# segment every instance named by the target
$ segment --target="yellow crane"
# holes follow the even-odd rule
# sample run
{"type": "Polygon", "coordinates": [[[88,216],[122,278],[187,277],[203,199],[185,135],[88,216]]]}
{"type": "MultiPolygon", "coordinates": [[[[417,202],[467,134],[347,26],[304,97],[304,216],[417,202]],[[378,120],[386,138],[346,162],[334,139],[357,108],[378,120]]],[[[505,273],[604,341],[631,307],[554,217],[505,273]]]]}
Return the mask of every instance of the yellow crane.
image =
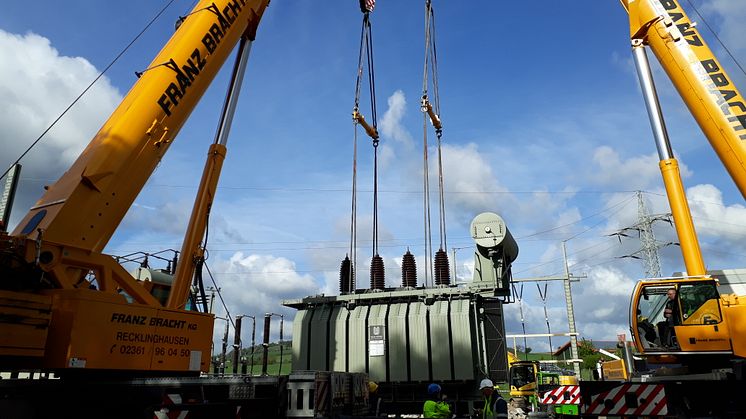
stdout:
{"type": "Polygon", "coordinates": [[[640,353],[665,359],[702,364],[702,356],[713,358],[711,363],[720,358],[746,358],[746,305],[736,295],[719,296],[716,281],[707,275],[676,160],[673,155],[657,97],[645,50],[647,45],[654,53],[741,192],[746,196],[746,120],[746,106],[741,95],[679,4],[674,0],[622,0],[623,4],[629,13],[632,48],[660,159],[660,167],[676,227],[686,269],[686,278],[642,281],[636,287],[632,298],[630,318],[631,330],[637,349],[640,353]],[[663,322],[674,329],[668,342],[662,342],[661,332],[666,332],[663,326],[651,332],[647,323],[652,324],[663,322]],[[648,339],[640,332],[646,330],[649,338],[658,333],[657,339],[648,339]]]}
{"type": "Polygon", "coordinates": [[[85,371],[114,371],[131,374],[197,375],[208,370],[212,340],[213,315],[185,309],[194,269],[193,262],[200,254],[199,246],[225,150],[224,140],[218,140],[212,146],[179,264],[167,303],[163,304],[151,294],[152,283],[136,280],[110,256],[101,253],[141,189],[175,138],[189,115],[239,40],[244,39],[242,45],[254,39],[257,26],[268,4],[268,0],[203,0],[182,20],[176,31],[112,114],[71,167],[44,194],[10,234],[0,235],[0,317],[11,320],[3,323],[3,335],[0,339],[0,370],[41,369],[61,374],[85,371]]]}
{"type": "Polygon", "coordinates": [[[720,295],[717,280],[707,275],[676,159],[671,147],[646,53],[646,47],[652,50],[742,194],[746,197],[746,102],[677,0],[620,0],[629,15],[631,46],[660,161],[659,164],[686,268],[685,277],[644,279],[638,282],[633,292],[630,305],[630,328],[636,351],[642,359],[638,362],[624,341],[624,360],[606,362],[603,369],[611,373],[602,382],[581,382],[581,414],[588,416],[734,416],[742,416],[746,409],[741,399],[746,388],[743,371],[746,360],[746,298],[733,295],[720,295]]]}

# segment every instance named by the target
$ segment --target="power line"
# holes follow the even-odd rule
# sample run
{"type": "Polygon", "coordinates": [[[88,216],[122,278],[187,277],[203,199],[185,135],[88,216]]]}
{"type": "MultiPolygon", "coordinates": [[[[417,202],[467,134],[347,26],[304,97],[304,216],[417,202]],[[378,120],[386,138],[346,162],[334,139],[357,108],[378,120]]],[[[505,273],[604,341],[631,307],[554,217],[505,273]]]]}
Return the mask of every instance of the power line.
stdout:
{"type": "MultiPolygon", "coordinates": [[[[727,208],[730,206],[722,202],[718,202],[695,199],[687,198],[688,202],[693,203],[698,203],[714,205],[720,207],[727,208]]],[[[666,198],[666,202],[668,202],[667,195],[661,193],[646,191],[641,191],[643,193],[664,198],[666,198]]]]}
{"type": "Polygon", "coordinates": [[[741,70],[742,74],[746,75],[746,72],[739,62],[720,38],[718,35],[709,24],[702,14],[699,11],[690,0],[687,1],[697,14],[708,29],[727,53],[733,61],[738,67],[741,70]]]}
{"type": "MultiPolygon", "coordinates": [[[[445,191],[444,194],[481,194],[488,195],[511,194],[540,194],[563,195],[576,195],[580,194],[599,195],[617,193],[633,193],[636,191],[626,190],[605,190],[601,191],[587,190],[576,191],[546,190],[525,190],[503,191],[479,191],[473,190],[471,191],[445,191]]],[[[307,187],[303,188],[295,187],[270,186],[266,187],[252,186],[233,186],[219,185],[217,190],[249,190],[279,192],[328,192],[351,193],[351,188],[315,188],[307,187]]],[[[148,184],[145,188],[198,189],[198,184],[190,185],[148,184]]],[[[413,194],[422,195],[423,191],[417,190],[378,189],[378,193],[405,194],[413,194]]],[[[55,181],[55,179],[50,179],[30,178],[22,177],[23,182],[32,182],[47,183],[55,181]]],[[[357,188],[357,192],[372,193],[374,190],[365,190],[357,188]]]]}
{"type": "MultiPolygon", "coordinates": [[[[608,217],[607,219],[603,219],[591,226],[585,230],[570,237],[565,240],[566,241],[576,238],[581,235],[593,229],[597,226],[603,222],[608,220],[608,217]]],[[[614,215],[622,211],[626,206],[626,205],[622,206],[617,210],[610,214],[608,215],[610,216],[614,215]]]]}
{"type": "Polygon", "coordinates": [[[607,207],[595,213],[580,219],[573,222],[562,225],[546,230],[534,233],[524,236],[516,238],[520,240],[530,237],[543,234],[563,228],[572,225],[579,223],[583,221],[594,217],[612,209],[620,205],[628,203],[634,196],[628,198],[613,205],[607,207]]]}

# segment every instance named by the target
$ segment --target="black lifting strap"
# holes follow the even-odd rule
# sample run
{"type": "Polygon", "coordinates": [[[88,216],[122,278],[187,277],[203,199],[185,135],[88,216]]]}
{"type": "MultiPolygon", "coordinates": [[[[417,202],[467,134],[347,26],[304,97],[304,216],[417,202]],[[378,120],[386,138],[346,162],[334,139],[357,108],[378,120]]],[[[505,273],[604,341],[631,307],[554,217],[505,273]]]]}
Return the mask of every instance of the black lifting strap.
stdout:
{"type": "MultiPolygon", "coordinates": [[[[375,90],[375,79],[373,55],[373,45],[372,32],[369,12],[373,8],[367,9],[363,8],[363,1],[361,1],[361,10],[364,12],[362,25],[358,65],[358,71],[356,83],[354,111],[355,116],[359,111],[359,106],[362,81],[363,67],[367,67],[370,101],[371,120],[373,131],[377,132],[377,110],[375,90]]],[[[377,200],[378,196],[377,191],[377,155],[379,140],[378,135],[372,137],[372,144],[374,148],[374,174],[373,197],[373,255],[378,255],[378,241],[377,210],[378,204],[377,200]]]]}

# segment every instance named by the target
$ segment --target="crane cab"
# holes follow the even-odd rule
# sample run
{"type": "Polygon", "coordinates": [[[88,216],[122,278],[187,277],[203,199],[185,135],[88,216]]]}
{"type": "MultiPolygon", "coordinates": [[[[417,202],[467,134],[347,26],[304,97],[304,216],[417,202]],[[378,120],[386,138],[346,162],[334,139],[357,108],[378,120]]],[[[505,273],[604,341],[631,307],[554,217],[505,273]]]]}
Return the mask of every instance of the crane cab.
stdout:
{"type": "Polygon", "coordinates": [[[673,279],[643,280],[637,283],[631,303],[630,321],[631,331],[637,350],[642,354],[655,355],[681,355],[703,353],[710,355],[719,354],[732,354],[733,350],[727,317],[723,310],[723,302],[717,288],[717,280],[707,277],[673,279]]]}

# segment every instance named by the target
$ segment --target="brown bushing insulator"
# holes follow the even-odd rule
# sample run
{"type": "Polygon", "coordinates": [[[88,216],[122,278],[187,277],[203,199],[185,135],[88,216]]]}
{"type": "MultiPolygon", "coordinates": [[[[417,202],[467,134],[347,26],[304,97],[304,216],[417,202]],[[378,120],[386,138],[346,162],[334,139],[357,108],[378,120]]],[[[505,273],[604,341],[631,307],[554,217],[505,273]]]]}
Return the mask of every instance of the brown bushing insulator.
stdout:
{"type": "Polygon", "coordinates": [[[413,254],[408,250],[402,257],[402,287],[417,287],[417,275],[415,258],[413,254]]]}
{"type": "Polygon", "coordinates": [[[448,255],[443,249],[439,249],[435,255],[434,267],[435,271],[435,281],[436,285],[450,285],[450,273],[448,255]]]}
{"type": "Polygon", "coordinates": [[[372,258],[371,265],[370,288],[374,290],[377,289],[382,291],[385,287],[385,272],[383,259],[377,254],[372,258]]]}
{"type": "Polygon", "coordinates": [[[348,256],[342,261],[340,271],[340,294],[348,294],[352,292],[352,284],[354,276],[353,268],[352,263],[348,256]]]}

